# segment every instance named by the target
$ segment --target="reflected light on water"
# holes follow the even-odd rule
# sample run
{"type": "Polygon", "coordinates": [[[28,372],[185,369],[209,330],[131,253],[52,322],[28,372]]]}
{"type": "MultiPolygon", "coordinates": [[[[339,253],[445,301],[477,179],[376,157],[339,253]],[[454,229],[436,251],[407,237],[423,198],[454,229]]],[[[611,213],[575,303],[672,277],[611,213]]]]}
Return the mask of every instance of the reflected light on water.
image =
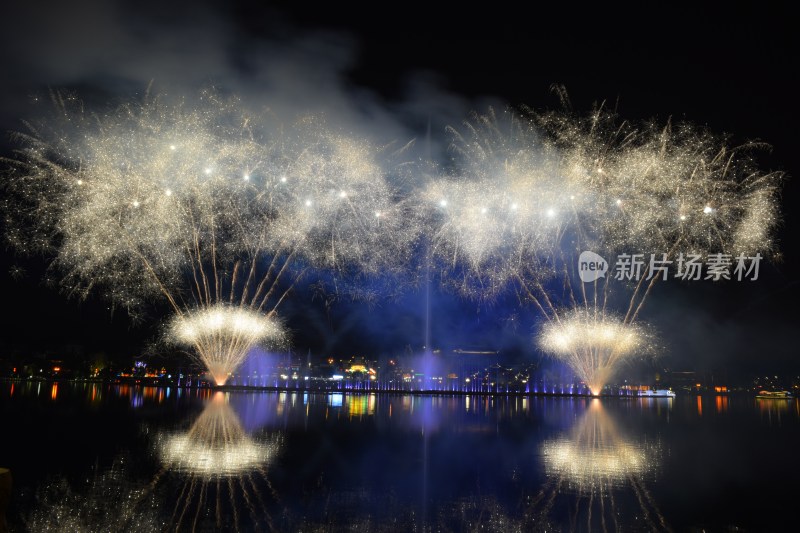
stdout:
{"type": "Polygon", "coordinates": [[[203,411],[187,432],[169,434],[158,438],[156,450],[166,472],[178,475],[164,477],[166,485],[178,495],[173,514],[164,530],[182,531],[187,530],[227,530],[238,531],[273,530],[269,505],[276,500],[267,476],[266,467],[278,452],[282,441],[280,434],[269,438],[254,438],[249,435],[229,402],[230,393],[215,392],[206,405],[203,411]]]}
{"type": "Polygon", "coordinates": [[[555,510],[569,509],[569,524],[585,523],[588,531],[603,530],[628,530],[627,517],[633,517],[637,523],[652,531],[670,530],[645,484],[645,479],[658,471],[663,452],[659,441],[634,441],[622,433],[599,399],[593,399],[588,408],[567,436],[543,442],[541,452],[548,481],[537,497],[532,500],[532,510],[538,514],[538,521],[547,521],[555,510]],[[636,502],[633,509],[622,512],[620,507],[624,501],[636,502]],[[636,497],[629,500],[620,495],[629,491],[636,497]]]}
{"type": "Polygon", "coordinates": [[[545,442],[542,447],[546,475],[557,476],[566,480],[575,488],[582,491],[592,490],[603,484],[621,485],[632,476],[640,476],[656,470],[658,466],[658,458],[657,449],[623,439],[610,415],[603,409],[600,400],[593,399],[589,408],[568,436],[545,442]]]}
{"type": "Polygon", "coordinates": [[[376,404],[376,394],[370,394],[368,395],[358,395],[348,396],[348,413],[350,417],[361,417],[365,415],[370,416],[374,415],[376,404]]]}
{"type": "Polygon", "coordinates": [[[169,435],[159,443],[158,450],[162,463],[170,470],[205,477],[221,477],[234,476],[252,471],[267,464],[277,451],[279,445],[278,441],[260,442],[248,436],[235,413],[228,403],[228,398],[223,392],[217,392],[188,432],[169,435]]]}
{"type": "Polygon", "coordinates": [[[341,407],[343,404],[343,399],[344,395],[341,393],[333,393],[328,396],[328,405],[332,407],[341,407]]]}
{"type": "Polygon", "coordinates": [[[546,472],[550,475],[563,475],[580,488],[589,488],[602,482],[609,481],[616,483],[624,482],[628,476],[643,473],[648,470],[648,460],[644,452],[635,445],[628,443],[617,443],[613,446],[606,445],[601,443],[591,446],[585,446],[585,443],[575,442],[563,439],[545,445],[543,451],[545,455],[547,468],[546,472]]]}
{"type": "Polygon", "coordinates": [[[728,396],[717,395],[715,399],[716,412],[720,414],[727,412],[728,408],[728,396]]]}
{"type": "Polygon", "coordinates": [[[759,409],[762,419],[766,419],[767,423],[771,425],[773,424],[780,425],[782,424],[782,418],[789,414],[790,405],[797,405],[797,400],[777,399],[768,399],[756,398],[756,402],[759,409]]]}

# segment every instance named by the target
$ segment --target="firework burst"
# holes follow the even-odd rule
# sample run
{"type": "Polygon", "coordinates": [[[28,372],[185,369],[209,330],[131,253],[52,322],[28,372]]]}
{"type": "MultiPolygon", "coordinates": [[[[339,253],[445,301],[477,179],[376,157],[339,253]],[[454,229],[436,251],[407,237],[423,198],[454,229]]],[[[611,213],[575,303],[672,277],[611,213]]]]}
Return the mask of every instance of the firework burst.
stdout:
{"type": "Polygon", "coordinates": [[[712,253],[751,254],[772,250],[771,232],[778,220],[776,199],[782,174],[760,172],[750,154],[758,145],[730,146],[727,140],[686,125],[632,125],[600,108],[585,119],[566,112],[539,114],[529,110],[473,116],[461,130],[452,129],[454,159],[447,175],[431,181],[419,196],[427,214],[433,250],[444,279],[454,284],[464,295],[488,299],[513,286],[522,301],[533,305],[550,324],[543,330],[546,340],[539,344],[546,351],[569,362],[578,375],[591,380],[592,389],[601,388],[617,361],[636,355],[645,344],[630,349],[610,348],[600,332],[614,327],[640,338],[646,328],[633,326],[654,284],[663,277],[646,262],[635,282],[614,279],[612,273],[592,283],[583,283],[578,277],[578,255],[587,249],[609,258],[621,253],[657,254],[658,259],[672,263],[683,251],[704,256],[712,253]],[[568,351],[556,338],[573,338],[568,351]]]}
{"type": "Polygon", "coordinates": [[[20,136],[23,146],[7,180],[8,238],[21,251],[51,254],[67,291],[81,296],[99,291],[135,315],[156,297],[168,301],[178,319],[232,307],[272,316],[303,275],[324,269],[340,274],[335,283],[365,275],[403,275],[418,235],[425,233],[430,256],[445,280],[472,297],[490,298],[511,287],[548,320],[558,322],[580,308],[595,320],[633,324],[659,275],[646,263],[636,284],[605,277],[590,284],[577,280],[577,255],[588,249],[606,257],[621,253],[655,254],[669,262],[682,252],[750,254],[772,250],[771,232],[778,220],[776,202],[781,174],[760,172],[750,154],[758,145],[731,146],[728,140],[684,124],[630,124],[600,108],[584,119],[571,113],[512,112],[472,116],[461,131],[451,129],[454,158],[446,173],[416,191],[391,186],[380,150],[369,141],[338,133],[311,116],[290,125],[273,124],[243,113],[238,102],[206,92],[196,102],[171,105],[153,97],[100,115],[87,114],[77,100],[56,96],[61,123],[20,136]]]}
{"type": "MultiPolygon", "coordinates": [[[[265,123],[242,112],[239,103],[204,92],[196,103],[172,105],[148,96],[143,103],[128,104],[101,116],[85,113],[78,101],[55,96],[62,123],[21,136],[23,143],[7,184],[15,200],[8,202],[10,240],[22,251],[52,254],[66,291],[80,296],[99,291],[135,316],[152,300],[166,299],[179,320],[206,324],[202,318],[226,308],[272,316],[303,275],[323,269],[355,275],[394,273],[405,256],[403,239],[409,235],[393,188],[380,161],[380,151],[368,141],[338,134],[313,117],[305,117],[291,126],[265,123]]],[[[210,332],[191,341],[203,353],[209,348],[236,347],[236,354],[202,354],[203,361],[215,361],[213,372],[217,377],[235,370],[215,363],[241,361],[241,342],[197,342],[218,334],[210,332]]]]}

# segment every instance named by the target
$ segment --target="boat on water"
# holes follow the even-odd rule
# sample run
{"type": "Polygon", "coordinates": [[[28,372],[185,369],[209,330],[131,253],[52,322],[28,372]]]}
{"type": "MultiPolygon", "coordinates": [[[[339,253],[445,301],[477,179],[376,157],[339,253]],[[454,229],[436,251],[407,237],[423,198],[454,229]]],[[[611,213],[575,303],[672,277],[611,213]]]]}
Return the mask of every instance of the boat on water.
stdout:
{"type": "Polygon", "coordinates": [[[641,397],[652,398],[650,397],[659,398],[674,398],[676,395],[674,391],[666,389],[649,389],[638,391],[638,396],[641,397]]]}
{"type": "Polygon", "coordinates": [[[791,391],[769,391],[763,390],[758,392],[756,398],[763,399],[793,399],[794,397],[791,391]]]}

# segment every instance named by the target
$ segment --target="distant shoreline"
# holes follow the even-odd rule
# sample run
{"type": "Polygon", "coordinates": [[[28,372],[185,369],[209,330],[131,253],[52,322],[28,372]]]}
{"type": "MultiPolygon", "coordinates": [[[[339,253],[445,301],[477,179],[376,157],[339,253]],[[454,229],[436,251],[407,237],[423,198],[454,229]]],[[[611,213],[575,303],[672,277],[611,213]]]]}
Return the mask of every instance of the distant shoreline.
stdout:
{"type": "MultiPolygon", "coordinates": [[[[55,379],[19,378],[1,377],[0,381],[22,383],[56,383],[118,385],[216,391],[227,392],[274,392],[328,394],[350,394],[354,395],[369,394],[423,396],[469,396],[508,397],[553,397],[589,399],[593,398],[640,399],[670,399],[666,397],[654,397],[650,398],[606,393],[596,396],[584,393],[522,391],[452,390],[413,390],[394,388],[340,388],[271,386],[229,385],[217,386],[206,383],[186,385],[155,378],[126,378],[104,379],[93,378],[79,379],[55,379]]],[[[680,390],[676,391],[679,396],[692,396],[703,395],[724,396],[757,395],[757,390],[735,390],[719,393],[712,391],[691,392],[680,390]]]]}

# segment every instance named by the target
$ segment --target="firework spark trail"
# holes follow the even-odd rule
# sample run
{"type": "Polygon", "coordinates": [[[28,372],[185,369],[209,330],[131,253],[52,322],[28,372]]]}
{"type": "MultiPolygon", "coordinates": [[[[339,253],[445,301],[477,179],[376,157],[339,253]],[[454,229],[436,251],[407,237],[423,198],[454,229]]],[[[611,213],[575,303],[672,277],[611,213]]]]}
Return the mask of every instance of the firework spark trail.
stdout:
{"type": "Polygon", "coordinates": [[[724,253],[750,255],[772,250],[771,231],[778,221],[777,195],[782,174],[760,172],[749,153],[759,145],[752,144],[731,148],[726,140],[686,125],[631,125],[600,108],[585,119],[563,112],[538,114],[529,110],[473,116],[460,131],[452,128],[454,160],[446,176],[433,179],[419,194],[443,278],[471,297],[491,298],[513,285],[523,301],[533,304],[551,324],[543,331],[546,338],[557,328],[583,327],[580,348],[564,351],[548,341],[541,344],[548,352],[567,361],[586,382],[601,388],[619,362],[637,353],[634,349],[609,349],[599,337],[593,346],[589,333],[610,324],[641,337],[644,328],[633,326],[658,276],[645,261],[638,283],[614,280],[610,272],[602,279],[585,284],[578,279],[577,258],[586,249],[608,258],[624,253],[658,254],[659,258],[674,262],[679,253],[724,253]]]}
{"type": "MultiPolygon", "coordinates": [[[[61,123],[20,135],[22,146],[6,184],[13,199],[7,201],[9,240],[22,252],[42,252],[52,255],[66,291],[80,296],[99,291],[136,317],[151,300],[165,297],[180,320],[187,314],[189,321],[224,305],[272,316],[304,273],[320,268],[351,275],[387,275],[397,271],[407,254],[403,240],[414,232],[404,225],[403,209],[379,161],[379,150],[367,141],[340,135],[312,117],[305,117],[289,128],[262,122],[241,112],[237,100],[224,100],[206,91],[197,102],[169,105],[152,96],[101,115],[89,115],[77,100],[54,95],[61,123]]],[[[202,353],[221,349],[220,342],[236,348],[235,353],[213,355],[223,368],[215,370],[217,376],[235,370],[246,336],[197,335],[190,342],[202,353]]]]}

